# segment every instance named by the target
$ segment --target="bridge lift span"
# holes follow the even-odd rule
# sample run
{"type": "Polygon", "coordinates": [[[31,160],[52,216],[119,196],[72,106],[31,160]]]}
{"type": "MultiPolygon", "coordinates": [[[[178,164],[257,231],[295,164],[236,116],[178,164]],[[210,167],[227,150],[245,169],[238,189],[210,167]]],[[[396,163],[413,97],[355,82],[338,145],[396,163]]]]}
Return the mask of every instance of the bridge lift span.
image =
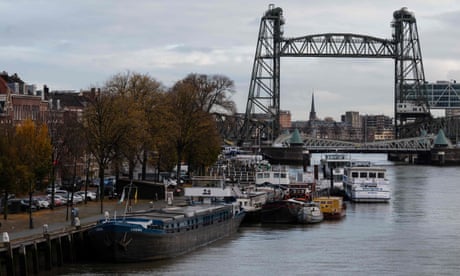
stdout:
{"type": "Polygon", "coordinates": [[[323,57],[374,58],[390,58],[395,59],[394,102],[397,139],[405,136],[404,125],[427,117],[431,117],[425,91],[425,78],[415,16],[405,8],[394,11],[392,24],[393,32],[391,40],[349,33],[330,33],[304,36],[295,38],[285,38],[283,28],[285,22],[282,9],[271,4],[261,19],[257,45],[254,60],[244,121],[239,133],[239,144],[249,141],[256,134],[265,137],[277,137],[280,133],[280,57],[323,57]]]}

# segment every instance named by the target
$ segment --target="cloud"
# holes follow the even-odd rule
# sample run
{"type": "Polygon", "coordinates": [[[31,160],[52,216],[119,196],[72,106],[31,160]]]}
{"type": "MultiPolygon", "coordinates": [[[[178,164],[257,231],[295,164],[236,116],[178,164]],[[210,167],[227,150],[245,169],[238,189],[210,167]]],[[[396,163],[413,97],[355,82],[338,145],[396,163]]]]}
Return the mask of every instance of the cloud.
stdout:
{"type": "MultiPolygon", "coordinates": [[[[47,83],[53,89],[81,89],[97,83],[104,83],[107,78],[121,71],[130,70],[148,74],[167,85],[171,85],[191,72],[207,74],[222,74],[234,80],[237,91],[233,97],[240,112],[245,110],[261,17],[268,8],[267,2],[261,0],[247,1],[242,0],[228,1],[151,1],[91,0],[69,1],[50,0],[32,1],[0,1],[0,34],[2,38],[0,56],[4,70],[18,73],[26,82],[47,83]]],[[[415,3],[400,0],[374,1],[370,2],[358,0],[331,0],[327,1],[284,1],[278,5],[283,9],[286,22],[284,26],[285,36],[292,37],[331,32],[347,32],[391,39],[391,24],[393,12],[405,6],[416,15],[427,81],[442,79],[459,79],[459,33],[460,9],[455,9],[457,2],[452,0],[439,1],[426,0],[415,3]]],[[[338,120],[341,113],[353,109],[364,112],[383,112],[392,116],[394,75],[394,60],[301,58],[283,58],[281,62],[281,103],[283,109],[290,109],[294,119],[304,119],[310,108],[311,94],[314,90],[318,114],[322,117],[331,116],[338,120]]]]}

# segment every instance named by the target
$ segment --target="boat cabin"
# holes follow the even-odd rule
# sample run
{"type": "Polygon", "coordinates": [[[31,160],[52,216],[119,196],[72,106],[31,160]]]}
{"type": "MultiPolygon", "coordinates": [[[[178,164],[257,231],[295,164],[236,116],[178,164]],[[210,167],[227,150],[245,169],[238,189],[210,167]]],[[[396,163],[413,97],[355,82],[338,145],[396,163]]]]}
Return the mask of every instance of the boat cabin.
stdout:
{"type": "Polygon", "coordinates": [[[288,185],[290,182],[289,174],[287,170],[288,169],[283,168],[279,167],[281,168],[272,168],[268,170],[261,170],[256,172],[255,183],[256,185],[260,185],[266,183],[270,183],[276,185],[288,185]]]}
{"type": "Polygon", "coordinates": [[[360,166],[355,166],[351,167],[345,168],[344,175],[344,182],[349,183],[355,183],[376,182],[380,182],[386,180],[386,169],[382,167],[360,166]]]}
{"type": "Polygon", "coordinates": [[[321,212],[323,213],[325,218],[330,219],[339,219],[344,216],[345,216],[345,208],[346,208],[343,202],[343,198],[342,197],[330,196],[324,196],[322,197],[318,197],[313,199],[313,202],[317,203],[320,207],[321,212]]]}

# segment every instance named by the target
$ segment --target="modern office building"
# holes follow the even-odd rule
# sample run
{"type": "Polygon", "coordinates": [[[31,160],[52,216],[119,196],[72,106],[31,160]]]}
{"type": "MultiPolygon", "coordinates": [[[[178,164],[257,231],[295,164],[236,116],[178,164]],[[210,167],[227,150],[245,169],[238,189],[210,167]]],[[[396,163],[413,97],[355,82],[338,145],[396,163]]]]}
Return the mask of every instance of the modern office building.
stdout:
{"type": "MultiPolygon", "coordinates": [[[[454,79],[449,81],[437,81],[434,83],[427,83],[425,87],[430,108],[439,109],[446,108],[446,115],[451,112],[450,110],[456,110],[460,109],[460,83],[457,83],[454,79]]],[[[458,111],[454,112],[454,113],[458,114],[458,111]]]]}

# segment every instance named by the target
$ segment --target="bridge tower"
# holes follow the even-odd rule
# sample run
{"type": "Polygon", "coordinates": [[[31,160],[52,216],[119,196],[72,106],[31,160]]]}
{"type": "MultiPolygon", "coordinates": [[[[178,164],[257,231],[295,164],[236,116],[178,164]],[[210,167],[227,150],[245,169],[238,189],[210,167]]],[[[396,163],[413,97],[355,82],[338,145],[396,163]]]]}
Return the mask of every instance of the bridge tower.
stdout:
{"type": "Polygon", "coordinates": [[[415,16],[405,8],[403,8],[394,12],[392,25],[393,29],[393,33],[395,69],[394,106],[396,138],[403,138],[409,136],[415,136],[414,133],[409,133],[409,130],[404,127],[407,123],[413,123],[422,119],[424,120],[431,117],[426,94],[425,78],[421,51],[415,16]]]}
{"type": "MultiPolygon", "coordinates": [[[[240,132],[240,138],[247,139],[255,134],[267,140],[279,136],[280,126],[279,118],[280,110],[280,44],[282,40],[284,20],[282,9],[271,4],[261,20],[256,50],[253,66],[244,122],[240,132]]],[[[240,144],[244,141],[240,140],[240,144]]]]}
{"type": "Polygon", "coordinates": [[[395,123],[397,138],[418,136],[414,133],[410,133],[409,123],[419,123],[430,117],[429,107],[426,95],[425,79],[421,52],[415,16],[405,8],[393,12],[393,39],[385,39],[363,35],[347,33],[331,33],[311,35],[287,39],[283,38],[283,29],[284,21],[282,9],[271,4],[261,20],[248,97],[246,111],[238,139],[240,144],[252,140],[274,139],[280,135],[280,57],[306,57],[391,58],[395,60],[395,76],[394,101],[395,123]]]}

